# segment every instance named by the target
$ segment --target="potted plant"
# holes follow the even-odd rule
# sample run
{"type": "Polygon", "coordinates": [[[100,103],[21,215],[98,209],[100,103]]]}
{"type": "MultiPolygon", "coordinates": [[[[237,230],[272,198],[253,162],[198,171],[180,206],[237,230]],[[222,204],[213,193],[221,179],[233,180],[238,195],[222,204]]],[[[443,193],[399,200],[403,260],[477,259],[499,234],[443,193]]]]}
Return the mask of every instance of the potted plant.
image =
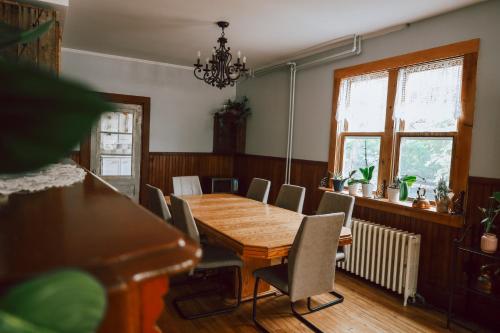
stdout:
{"type": "Polygon", "coordinates": [[[450,195],[451,191],[448,187],[446,180],[442,177],[441,177],[438,182],[437,186],[434,190],[435,195],[436,211],[440,213],[447,213],[449,212],[449,208],[451,201],[450,195]]]}
{"type": "Polygon", "coordinates": [[[360,181],[362,185],[362,189],[363,197],[369,197],[369,198],[373,197],[373,185],[371,182],[375,166],[371,165],[364,168],[359,168],[363,178],[360,181]]]}
{"type": "Polygon", "coordinates": [[[389,185],[387,193],[388,193],[388,200],[391,202],[406,201],[408,197],[409,188],[413,185],[417,178],[416,176],[406,175],[401,177],[398,176],[394,177],[393,182],[389,185]]]}
{"type": "Polygon", "coordinates": [[[358,192],[359,189],[360,179],[350,178],[347,183],[348,185],[348,189],[349,195],[354,196],[356,196],[358,192]]]}
{"type": "Polygon", "coordinates": [[[494,192],[490,200],[490,204],[488,208],[478,207],[483,215],[483,220],[480,221],[484,226],[484,233],[481,238],[481,251],[488,253],[492,253],[496,252],[498,245],[498,240],[496,235],[490,232],[493,227],[494,229],[494,223],[496,218],[500,212],[500,192],[494,192]]]}
{"type": "Polygon", "coordinates": [[[357,170],[354,170],[350,172],[347,178],[344,178],[341,172],[333,173],[332,181],[334,189],[334,191],[339,192],[341,192],[343,189],[346,181],[347,181],[352,178],[352,177],[356,171],[357,170]]]}

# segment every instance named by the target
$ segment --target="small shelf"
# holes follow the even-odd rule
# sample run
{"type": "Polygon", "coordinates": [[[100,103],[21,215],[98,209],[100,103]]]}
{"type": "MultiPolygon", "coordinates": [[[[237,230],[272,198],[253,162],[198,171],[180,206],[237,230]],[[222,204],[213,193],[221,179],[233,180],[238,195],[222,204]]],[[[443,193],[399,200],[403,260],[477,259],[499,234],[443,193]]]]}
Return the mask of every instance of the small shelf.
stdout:
{"type": "Polygon", "coordinates": [[[498,251],[494,253],[487,253],[480,250],[480,248],[476,247],[466,246],[460,245],[456,248],[460,251],[466,252],[489,258],[491,259],[500,261],[500,251],[498,251]]]}
{"type": "MultiPolygon", "coordinates": [[[[454,215],[442,213],[438,213],[434,207],[427,209],[421,209],[412,207],[412,203],[408,201],[406,202],[390,202],[385,198],[367,198],[360,195],[356,195],[355,205],[374,209],[404,216],[425,220],[431,222],[445,225],[456,228],[461,228],[463,225],[463,215],[454,215]]],[[[333,191],[332,188],[319,187],[319,190],[326,191],[333,191]]],[[[349,193],[347,191],[343,191],[344,195],[349,193]]]]}

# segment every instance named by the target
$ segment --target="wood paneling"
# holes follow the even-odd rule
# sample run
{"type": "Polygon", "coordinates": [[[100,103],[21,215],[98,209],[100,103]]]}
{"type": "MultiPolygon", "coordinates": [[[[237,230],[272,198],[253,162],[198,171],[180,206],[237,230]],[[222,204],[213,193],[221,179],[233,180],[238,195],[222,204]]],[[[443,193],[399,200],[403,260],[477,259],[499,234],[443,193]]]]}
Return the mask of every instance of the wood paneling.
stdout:
{"type": "Polygon", "coordinates": [[[24,30],[32,29],[34,27],[51,20],[55,21],[50,30],[38,39],[26,44],[20,45],[15,45],[1,51],[0,55],[26,62],[34,64],[39,67],[47,69],[55,73],[59,73],[60,59],[61,29],[59,24],[57,12],[51,9],[36,7],[29,4],[14,1],[0,0],[0,21],[24,30]]]}
{"type": "Polygon", "coordinates": [[[172,177],[177,176],[199,175],[202,185],[205,194],[209,192],[209,185],[206,181],[208,177],[233,177],[233,155],[205,153],[165,153],[151,152],[149,155],[149,184],[159,188],[167,195],[173,192],[172,177]]]}

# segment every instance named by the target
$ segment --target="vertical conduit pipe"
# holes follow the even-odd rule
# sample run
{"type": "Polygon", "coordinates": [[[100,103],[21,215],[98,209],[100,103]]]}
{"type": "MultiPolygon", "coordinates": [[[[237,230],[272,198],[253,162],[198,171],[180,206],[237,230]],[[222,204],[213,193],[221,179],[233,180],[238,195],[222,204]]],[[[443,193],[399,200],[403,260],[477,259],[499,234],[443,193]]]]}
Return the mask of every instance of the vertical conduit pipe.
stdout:
{"type": "Polygon", "coordinates": [[[289,103],[288,131],[287,142],[286,164],[285,167],[285,184],[290,184],[291,174],[292,155],[293,149],[293,137],[294,115],[294,111],[295,107],[294,103],[295,99],[295,93],[296,71],[297,67],[295,62],[290,62],[286,64],[290,67],[290,80],[289,103]]]}

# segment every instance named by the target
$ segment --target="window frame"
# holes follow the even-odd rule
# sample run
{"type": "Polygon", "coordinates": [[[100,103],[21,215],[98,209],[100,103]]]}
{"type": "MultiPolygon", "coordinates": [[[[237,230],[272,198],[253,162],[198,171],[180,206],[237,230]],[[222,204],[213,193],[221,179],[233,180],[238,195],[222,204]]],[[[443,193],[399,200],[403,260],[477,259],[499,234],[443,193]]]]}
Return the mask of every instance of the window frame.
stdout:
{"type": "Polygon", "coordinates": [[[345,136],[374,136],[381,136],[378,182],[378,190],[381,190],[384,182],[387,186],[397,173],[399,165],[399,149],[401,137],[438,136],[453,137],[453,143],[450,176],[450,187],[455,194],[466,190],[469,168],[476,86],[477,63],[480,39],[473,39],[465,41],[393,57],[335,70],[333,81],[333,94],[328,169],[337,172],[342,171],[344,139],[345,136]],[[461,93],[462,113],[457,122],[457,132],[398,132],[393,116],[399,69],[408,66],[448,59],[463,56],[463,64],[461,93]],[[389,75],[387,95],[385,129],[384,133],[376,132],[364,133],[356,132],[352,133],[343,131],[344,124],[337,122],[336,115],[341,81],[345,78],[372,73],[382,71],[388,71],[389,75]]]}

